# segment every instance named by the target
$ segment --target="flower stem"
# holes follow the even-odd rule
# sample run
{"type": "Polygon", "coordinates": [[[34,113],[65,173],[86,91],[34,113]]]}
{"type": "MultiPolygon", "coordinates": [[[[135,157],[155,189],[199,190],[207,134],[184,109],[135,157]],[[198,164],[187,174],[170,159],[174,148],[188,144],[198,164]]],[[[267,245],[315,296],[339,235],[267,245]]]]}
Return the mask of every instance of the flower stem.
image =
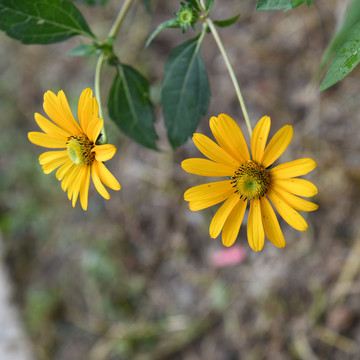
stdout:
{"type": "MultiPolygon", "coordinates": [[[[103,50],[99,57],[96,65],[95,76],[95,85],[94,83],[95,91],[95,96],[98,102],[99,108],[99,117],[103,119],[102,104],[101,99],[100,84],[101,72],[103,64],[106,58],[103,50]]],[[[115,36],[133,0],[125,0],[107,36],[107,40],[110,38],[115,36]]],[[[104,124],[99,137],[98,144],[106,144],[108,140],[104,124]]]]}
{"type": "MultiPolygon", "coordinates": [[[[95,76],[95,96],[97,100],[99,109],[99,117],[103,119],[102,105],[100,87],[100,82],[101,72],[104,60],[105,57],[103,52],[102,52],[99,57],[96,65],[95,76]]],[[[98,145],[106,144],[108,140],[105,127],[103,124],[103,127],[100,133],[100,135],[97,142],[98,145]]]]}
{"type": "Polygon", "coordinates": [[[133,1],[134,0],[125,0],[125,1],[120,10],[115,21],[110,30],[108,34],[108,38],[111,37],[115,36],[130,6],[133,1]]]}
{"type": "Polygon", "coordinates": [[[243,113],[244,117],[250,136],[251,138],[252,132],[252,126],[248,114],[242,94],[237,80],[233,69],[227,54],[225,50],[221,40],[214,24],[211,19],[207,17],[205,21],[208,25],[215,40],[224,59],[227,68],[231,78],[243,113]]]}

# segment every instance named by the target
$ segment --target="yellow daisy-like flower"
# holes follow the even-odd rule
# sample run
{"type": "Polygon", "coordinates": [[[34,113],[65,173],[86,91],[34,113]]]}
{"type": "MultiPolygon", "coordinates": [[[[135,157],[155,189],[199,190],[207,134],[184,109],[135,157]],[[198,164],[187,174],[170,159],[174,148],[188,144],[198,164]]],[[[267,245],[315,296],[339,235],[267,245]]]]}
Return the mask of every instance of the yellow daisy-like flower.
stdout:
{"type": "Polygon", "coordinates": [[[98,104],[92,93],[92,89],[85,89],[81,94],[78,105],[78,115],[79,123],[74,119],[65,95],[61,89],[56,96],[52,91],[47,91],[44,96],[44,110],[52,122],[40,114],[35,112],[35,120],[43,132],[28,132],[28,137],[31,142],[42,147],[63,149],[65,150],[49,151],[40,155],[39,161],[46,175],[58,168],[56,176],[61,183],[62,189],[68,192],[68,197],[74,207],[79,196],[82,208],[86,211],[88,203],[88,194],[90,179],[90,174],[98,192],[106,199],[111,198],[103,184],[114,190],[120,190],[120,184],[102,162],[112,158],[116,151],[115,146],[107,144],[103,145],[95,145],[103,126],[103,119],[98,117],[98,104]]]}
{"type": "Polygon", "coordinates": [[[219,176],[232,178],[227,180],[209,183],[193,187],[187,190],[184,195],[184,199],[189,202],[189,206],[192,211],[197,211],[225,201],[213,217],[210,227],[210,237],[215,238],[222,232],[222,241],[225,246],[230,246],[236,241],[248,202],[250,206],[247,224],[247,234],[250,247],[256,251],[261,251],[264,245],[265,235],[276,247],[285,247],[285,240],[275,213],[268,198],[282,218],[290,225],[300,231],[305,231],[308,226],[305,220],[297,211],[312,211],[317,209],[318,205],[296,196],[310,197],[318,193],[314,184],[304,179],[296,178],[308,173],[316,167],[316,162],[309,158],[298,159],[268,169],[283,153],[293,138],[293,130],[290,125],[286,125],[277,132],[266,146],[271,123],[270,118],[266,115],[259,121],[254,130],[251,139],[252,158],[241,130],[234,120],[224,113],[210,119],[210,128],[218,144],[206,136],[198,133],[194,133],[193,140],[199,151],[211,160],[195,158],[184,160],[181,165],[184,170],[190,173],[205,176],[219,176]]]}

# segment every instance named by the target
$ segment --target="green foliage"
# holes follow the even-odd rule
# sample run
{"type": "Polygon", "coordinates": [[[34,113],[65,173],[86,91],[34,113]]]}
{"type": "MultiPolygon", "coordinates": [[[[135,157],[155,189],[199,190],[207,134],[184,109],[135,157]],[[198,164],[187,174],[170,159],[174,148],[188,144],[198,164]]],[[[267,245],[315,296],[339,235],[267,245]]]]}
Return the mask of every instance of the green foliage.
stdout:
{"type": "Polygon", "coordinates": [[[168,136],[170,143],[174,149],[184,143],[193,133],[196,129],[202,115],[206,114],[208,108],[210,97],[210,89],[203,59],[200,50],[203,36],[198,36],[176,47],[170,55],[165,67],[165,73],[162,85],[161,96],[166,126],[168,131],[168,136]]]}
{"type": "Polygon", "coordinates": [[[118,64],[117,69],[117,74],[110,90],[108,105],[109,115],[121,130],[134,140],[146,147],[153,149],[157,149],[156,143],[157,137],[154,127],[154,123],[153,108],[149,98],[149,86],[147,81],[141,74],[131,67],[123,64],[118,64]]]}
{"type": "Polygon", "coordinates": [[[212,8],[214,4],[214,0],[206,0],[205,7],[206,11],[209,12],[212,8]]]}
{"type": "Polygon", "coordinates": [[[175,18],[173,18],[165,21],[158,25],[158,26],[155,30],[150,36],[146,42],[145,47],[148,47],[149,45],[152,41],[159,33],[168,28],[180,28],[180,25],[177,19],[175,18]]]}
{"type": "Polygon", "coordinates": [[[191,27],[195,30],[195,25],[198,20],[199,16],[199,12],[191,5],[187,5],[183,3],[180,3],[179,11],[175,14],[177,20],[179,24],[182,29],[183,33],[189,28],[191,27]]]}
{"type": "Polygon", "coordinates": [[[83,43],[77,46],[69,52],[69,55],[74,56],[87,56],[98,55],[98,57],[101,53],[110,61],[116,58],[115,54],[114,56],[113,45],[114,37],[109,37],[106,42],[87,44],[83,44],[83,43]]]}
{"type": "Polygon", "coordinates": [[[334,58],[327,74],[320,87],[320,91],[324,90],[344,78],[349,73],[350,73],[359,62],[358,52],[359,48],[360,32],[359,33],[360,15],[360,2],[355,0],[354,0],[349,7],[342,25],[340,29],[335,34],[332,39],[323,56],[318,73],[319,77],[334,58]]]}
{"type": "Polygon", "coordinates": [[[80,44],[69,52],[69,55],[74,56],[89,56],[97,54],[101,51],[100,50],[96,44],[80,44]]]}
{"type": "Polygon", "coordinates": [[[21,41],[25,44],[47,44],[62,41],[76,35],[81,35],[93,37],[88,25],[80,12],[73,3],[67,0],[0,0],[0,29],[6,32],[7,35],[21,41]]]}
{"type": "Polygon", "coordinates": [[[283,9],[284,11],[285,12],[294,8],[304,3],[305,3],[309,6],[312,4],[314,0],[258,0],[258,3],[256,9],[258,11],[278,10],[283,9]]]}
{"type": "Polygon", "coordinates": [[[347,34],[346,39],[342,45],[337,49],[336,54],[330,66],[329,70],[324,79],[320,87],[320,92],[328,88],[336,83],[341,80],[353,70],[360,61],[360,21],[355,24],[347,34]]]}
{"type": "Polygon", "coordinates": [[[79,3],[84,3],[88,5],[105,5],[110,1],[108,0],[72,0],[79,3]]]}
{"type": "Polygon", "coordinates": [[[175,17],[160,23],[153,33],[151,34],[146,43],[145,47],[149,46],[151,42],[159,33],[168,28],[182,28],[183,34],[190,26],[195,30],[195,25],[199,18],[199,14],[196,7],[191,4],[187,5],[185,3],[181,3],[180,8],[179,6],[179,11],[175,13],[175,17]]]}
{"type": "Polygon", "coordinates": [[[224,20],[216,20],[212,21],[215,22],[213,23],[220,27],[227,27],[233,24],[237,21],[240,16],[240,14],[238,14],[231,18],[224,20]]]}
{"type": "Polygon", "coordinates": [[[186,0],[194,9],[200,12],[201,12],[201,9],[199,5],[198,0],[186,0]]]}

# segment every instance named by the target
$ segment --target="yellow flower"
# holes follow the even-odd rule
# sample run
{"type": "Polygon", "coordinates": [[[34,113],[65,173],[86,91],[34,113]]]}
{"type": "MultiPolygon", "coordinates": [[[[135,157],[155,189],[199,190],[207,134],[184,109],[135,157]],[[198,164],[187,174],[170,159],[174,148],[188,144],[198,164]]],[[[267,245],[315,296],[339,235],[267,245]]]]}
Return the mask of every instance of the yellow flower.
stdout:
{"type": "Polygon", "coordinates": [[[225,246],[231,246],[237,238],[247,205],[249,200],[250,206],[247,224],[247,234],[250,247],[256,251],[261,251],[264,245],[265,234],[272,243],[278,247],[285,247],[285,240],[274,211],[268,199],[270,199],[280,216],[290,225],[300,231],[305,231],[308,226],[305,220],[296,210],[305,211],[312,211],[317,209],[318,205],[296,196],[310,197],[318,193],[316,186],[307,180],[296,178],[308,173],[316,167],[316,162],[309,158],[297,159],[268,169],[282,154],[289,144],[293,136],[293,130],[290,125],[286,125],[277,132],[266,146],[271,123],[269,117],[265,116],[259,121],[254,130],[251,139],[251,157],[244,137],[239,127],[234,120],[224,113],[210,119],[210,128],[218,144],[206,136],[198,133],[194,133],[193,140],[198,149],[211,160],[197,158],[187,159],[182,162],[182,168],[189,173],[205,176],[219,176],[232,178],[227,180],[209,183],[193,187],[187,190],[184,195],[184,199],[189,202],[189,206],[192,211],[197,211],[225,201],[213,217],[210,227],[210,237],[215,238],[222,232],[222,241],[225,246]]]}
{"type": "Polygon", "coordinates": [[[114,145],[95,145],[103,126],[103,119],[98,117],[98,102],[92,95],[92,89],[85,89],[81,94],[78,105],[78,115],[79,123],[74,119],[65,95],[61,89],[56,96],[52,91],[47,91],[44,95],[44,110],[52,122],[40,114],[35,112],[35,120],[43,132],[28,132],[28,137],[31,142],[42,147],[64,149],[64,150],[49,151],[40,155],[39,161],[46,175],[58,168],[56,175],[64,191],[68,190],[68,197],[74,207],[79,195],[82,208],[86,211],[88,203],[88,194],[90,179],[90,174],[98,192],[106,199],[111,198],[103,184],[114,190],[120,190],[120,184],[102,162],[112,158],[117,150],[114,145]]]}

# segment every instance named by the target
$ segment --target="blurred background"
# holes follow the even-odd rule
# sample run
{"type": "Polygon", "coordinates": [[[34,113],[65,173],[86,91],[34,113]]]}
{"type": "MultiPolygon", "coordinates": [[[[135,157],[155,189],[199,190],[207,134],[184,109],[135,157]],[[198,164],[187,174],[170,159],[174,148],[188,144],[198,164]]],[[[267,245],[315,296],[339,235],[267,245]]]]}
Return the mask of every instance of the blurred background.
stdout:
{"type": "MultiPolygon", "coordinates": [[[[44,175],[37,159],[43,150],[27,141],[27,132],[38,130],[32,114],[42,112],[43,94],[48,90],[65,92],[75,115],[80,91],[93,85],[96,58],[68,57],[69,51],[84,40],[79,38],[48,46],[26,46],[0,33],[0,98],[1,118],[0,145],[0,225],[1,259],[0,278],[1,360],[29,359],[50,360],[143,360],[150,359],[221,360],[360,359],[360,237],[359,233],[360,195],[359,68],[335,86],[320,94],[311,82],[324,51],[346,8],[347,1],[318,0],[309,8],[303,5],[289,12],[255,12],[256,0],[215,0],[212,19],[225,19],[240,13],[240,20],[235,25],[219,31],[236,72],[253,125],[265,114],[272,118],[271,136],[286,123],[294,126],[294,139],[280,161],[311,156],[319,166],[306,178],[318,185],[319,193],[314,199],[320,210],[304,215],[310,226],[306,232],[299,232],[281,222],[287,245],[284,249],[277,249],[267,240],[261,253],[252,252],[247,243],[245,223],[231,254],[225,253],[220,239],[209,239],[208,227],[217,207],[192,213],[183,199],[184,190],[205,181],[200,177],[185,173],[180,166],[182,159],[200,155],[191,140],[174,153],[167,144],[160,105],[155,108],[161,153],[147,150],[121,134],[105,115],[110,141],[118,147],[117,155],[106,164],[122,184],[121,192],[111,192],[111,201],[103,200],[91,184],[88,211],[84,213],[79,204],[74,210],[53,174],[44,175]],[[230,256],[235,257],[232,265],[226,263],[230,256]]],[[[191,30],[184,36],[179,29],[169,29],[160,34],[147,49],[143,48],[147,38],[159,23],[171,17],[178,8],[178,0],[153,0],[151,17],[138,2],[132,6],[117,38],[115,47],[122,62],[133,65],[151,81],[153,101],[158,105],[159,89],[167,56],[174,47],[196,33],[191,30]]],[[[212,37],[207,35],[202,50],[212,90],[209,112],[201,121],[198,131],[209,135],[209,117],[224,112],[235,118],[246,134],[245,124],[228,73],[212,37]]],[[[120,6],[119,2],[112,0],[104,7],[78,6],[99,38],[105,37],[120,6]]],[[[102,91],[105,105],[114,69],[105,68],[102,77],[102,91]]]]}

